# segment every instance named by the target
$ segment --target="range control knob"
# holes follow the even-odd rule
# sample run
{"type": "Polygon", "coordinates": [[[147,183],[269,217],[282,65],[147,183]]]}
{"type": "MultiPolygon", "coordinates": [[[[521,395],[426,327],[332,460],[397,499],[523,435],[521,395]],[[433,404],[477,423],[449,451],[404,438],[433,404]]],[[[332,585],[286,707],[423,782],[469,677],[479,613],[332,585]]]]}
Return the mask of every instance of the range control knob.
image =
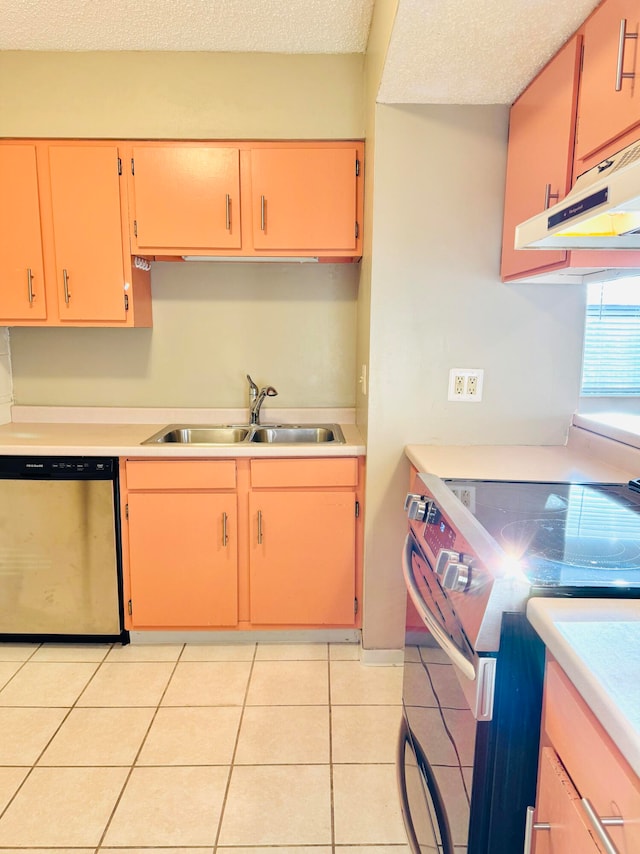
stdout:
{"type": "Polygon", "coordinates": [[[469,589],[471,582],[471,567],[464,563],[449,563],[441,579],[442,586],[447,590],[455,592],[464,592],[469,589]]]}
{"type": "Polygon", "coordinates": [[[405,511],[408,511],[412,501],[424,500],[422,496],[418,494],[414,493],[408,493],[406,496],[404,506],[405,511]]]}
{"type": "Polygon", "coordinates": [[[429,502],[418,496],[417,496],[410,501],[407,512],[409,519],[417,521],[425,521],[428,512],[429,502]]]}
{"type": "Polygon", "coordinates": [[[435,569],[436,573],[441,578],[450,564],[459,562],[461,559],[460,553],[451,549],[447,549],[443,548],[438,552],[435,569]]]}

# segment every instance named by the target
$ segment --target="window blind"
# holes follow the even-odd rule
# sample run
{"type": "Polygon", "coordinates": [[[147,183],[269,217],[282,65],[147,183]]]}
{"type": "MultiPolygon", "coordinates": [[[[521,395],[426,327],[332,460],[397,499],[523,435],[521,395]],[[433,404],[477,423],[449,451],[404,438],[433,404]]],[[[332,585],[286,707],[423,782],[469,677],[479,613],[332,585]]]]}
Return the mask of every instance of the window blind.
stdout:
{"type": "Polygon", "coordinates": [[[582,384],[581,395],[586,396],[640,396],[640,305],[607,304],[600,302],[587,304],[582,384]]]}

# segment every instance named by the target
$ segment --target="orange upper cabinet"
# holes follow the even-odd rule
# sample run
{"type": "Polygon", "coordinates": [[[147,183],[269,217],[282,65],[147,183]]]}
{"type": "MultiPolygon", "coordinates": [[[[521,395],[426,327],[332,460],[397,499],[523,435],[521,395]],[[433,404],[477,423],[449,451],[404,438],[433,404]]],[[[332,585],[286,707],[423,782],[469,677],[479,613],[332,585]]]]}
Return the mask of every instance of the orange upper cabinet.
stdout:
{"type": "Polygon", "coordinates": [[[3,323],[14,321],[44,320],[47,316],[41,236],[36,149],[34,144],[0,146],[0,317],[3,323]]]}
{"type": "Polygon", "coordinates": [[[0,164],[3,203],[0,269],[4,277],[0,306],[0,323],[12,325],[151,326],[150,273],[136,265],[131,257],[128,237],[126,183],[121,173],[121,159],[118,144],[109,142],[29,141],[7,140],[0,144],[0,164]]]}
{"type": "Polygon", "coordinates": [[[85,321],[96,320],[125,322],[128,297],[125,280],[120,210],[119,161],[117,147],[70,146],[49,148],[49,162],[55,261],[59,314],[61,321],[85,321]]]}
{"type": "Polygon", "coordinates": [[[194,254],[223,249],[239,249],[241,245],[240,194],[240,157],[238,148],[198,144],[177,143],[170,145],[137,145],[133,147],[130,165],[132,193],[132,244],[137,252],[154,254],[159,250],[166,254],[194,254]]]}
{"type": "Polygon", "coordinates": [[[514,249],[515,226],[564,197],[571,185],[571,173],[581,41],[580,37],[574,36],[540,73],[513,105],[510,115],[501,274],[504,281],[538,272],[557,269],[566,266],[568,252],[551,250],[539,251],[514,249]]]}
{"type": "Polygon", "coordinates": [[[356,145],[345,147],[258,148],[251,151],[251,190],[253,247],[258,251],[298,251],[311,254],[317,250],[359,254],[358,176],[360,159],[356,145]]]}
{"type": "Polygon", "coordinates": [[[595,160],[598,161],[634,140],[628,139],[612,145],[614,141],[640,123],[640,47],[638,36],[640,29],[640,6],[636,0],[605,0],[588,19],[584,27],[584,53],[578,112],[578,128],[576,142],[576,160],[583,160],[605,148],[595,160]]]}
{"type": "Polygon", "coordinates": [[[131,245],[136,253],[159,256],[232,256],[245,257],[310,256],[353,259],[362,255],[362,179],[363,145],[359,142],[259,142],[239,141],[232,143],[146,142],[130,146],[129,186],[131,203],[130,220],[131,245]]]}

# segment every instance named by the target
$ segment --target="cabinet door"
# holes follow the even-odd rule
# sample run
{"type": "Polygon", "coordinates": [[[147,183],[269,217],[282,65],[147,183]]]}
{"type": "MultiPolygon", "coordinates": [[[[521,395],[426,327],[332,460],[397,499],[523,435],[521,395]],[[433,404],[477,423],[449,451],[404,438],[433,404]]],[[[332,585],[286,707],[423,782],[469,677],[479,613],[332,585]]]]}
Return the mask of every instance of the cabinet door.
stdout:
{"type": "Polygon", "coordinates": [[[128,498],[129,512],[129,552],[133,628],[191,628],[235,625],[237,621],[237,502],[235,494],[213,493],[130,493],[128,498]]]}
{"type": "Polygon", "coordinates": [[[251,154],[252,214],[253,246],[257,250],[355,250],[357,213],[356,170],[357,149],[351,148],[252,149],[251,154]]]}
{"type": "Polygon", "coordinates": [[[135,239],[137,251],[157,252],[184,249],[199,250],[241,248],[240,205],[239,152],[237,148],[178,146],[150,146],[133,148],[133,183],[135,199],[135,239]]]}
{"type": "Polygon", "coordinates": [[[578,114],[578,129],[576,141],[576,159],[582,159],[611,141],[640,122],[640,49],[637,38],[622,39],[621,26],[624,21],[623,32],[638,35],[640,23],[640,7],[635,0],[606,0],[587,21],[584,28],[584,54],[581,78],[578,114]],[[620,75],[635,75],[635,79],[620,75]]]}
{"type": "Polygon", "coordinates": [[[542,211],[546,203],[555,202],[554,194],[563,199],[571,184],[571,169],[576,110],[576,94],[580,53],[580,38],[574,37],[564,46],[515,103],[510,114],[501,274],[504,280],[528,273],[565,266],[567,252],[551,250],[538,251],[514,249],[515,225],[542,211]]]}
{"type": "Polygon", "coordinates": [[[540,829],[535,831],[534,854],[586,854],[597,854],[602,850],[591,835],[583,817],[580,797],[554,751],[547,747],[541,751],[536,813],[536,822],[551,824],[549,830],[540,829]]]}
{"type": "Polygon", "coordinates": [[[274,492],[250,494],[250,620],[255,625],[286,625],[345,626],[354,624],[355,576],[355,494],[347,492],[274,492]]]}
{"type": "Polygon", "coordinates": [[[46,318],[46,308],[36,153],[35,145],[2,145],[0,148],[0,290],[0,323],[16,320],[41,320],[46,318]]]}
{"type": "Polygon", "coordinates": [[[125,298],[125,283],[118,148],[114,146],[49,146],[49,161],[56,276],[60,321],[126,321],[125,298]]]}

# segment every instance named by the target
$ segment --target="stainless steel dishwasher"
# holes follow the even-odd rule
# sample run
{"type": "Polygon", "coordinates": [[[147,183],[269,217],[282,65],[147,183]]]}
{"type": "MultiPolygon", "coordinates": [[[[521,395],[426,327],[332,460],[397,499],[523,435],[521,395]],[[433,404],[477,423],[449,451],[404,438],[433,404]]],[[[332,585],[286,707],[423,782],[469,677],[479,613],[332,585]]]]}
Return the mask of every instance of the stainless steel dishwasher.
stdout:
{"type": "Polygon", "coordinates": [[[119,545],[118,462],[115,458],[82,457],[0,456],[0,639],[71,640],[113,640],[128,641],[128,634],[123,628],[121,556],[119,545]]]}

